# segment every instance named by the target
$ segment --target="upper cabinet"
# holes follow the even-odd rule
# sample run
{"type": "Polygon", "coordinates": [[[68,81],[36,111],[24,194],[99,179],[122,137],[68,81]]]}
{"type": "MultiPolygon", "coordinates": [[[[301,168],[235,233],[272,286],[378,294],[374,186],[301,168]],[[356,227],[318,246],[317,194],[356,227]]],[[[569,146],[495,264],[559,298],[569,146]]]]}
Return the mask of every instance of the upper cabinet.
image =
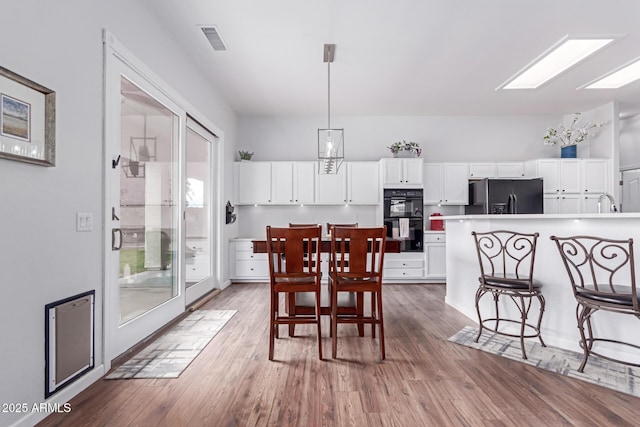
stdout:
{"type": "Polygon", "coordinates": [[[424,205],[468,205],[468,163],[424,163],[424,205]]]}
{"type": "Polygon", "coordinates": [[[276,204],[280,205],[313,203],[315,199],[315,162],[236,162],[237,204],[241,205],[246,204],[276,204]]]}
{"type": "Polygon", "coordinates": [[[581,192],[580,177],[580,161],[577,159],[542,159],[534,161],[536,171],[535,176],[543,178],[543,188],[545,193],[577,193],[581,192]]]}
{"type": "Polygon", "coordinates": [[[235,165],[236,191],[236,204],[240,205],[245,204],[267,204],[271,203],[271,162],[237,162],[235,165]]]}
{"type": "Polygon", "coordinates": [[[381,162],[382,167],[383,183],[385,187],[420,186],[423,184],[423,159],[419,158],[384,158],[381,162]]]}
{"type": "Polygon", "coordinates": [[[581,168],[581,180],[582,186],[581,190],[585,193],[594,194],[592,193],[601,194],[607,192],[608,186],[608,161],[605,159],[583,159],[580,164],[581,168]]]}
{"type": "Polygon", "coordinates": [[[347,175],[347,168],[344,162],[343,164],[338,170],[337,174],[318,174],[316,177],[316,188],[315,192],[316,196],[316,204],[326,204],[330,205],[343,204],[347,203],[347,187],[346,183],[347,175]]]}
{"type": "Polygon", "coordinates": [[[521,178],[525,176],[525,170],[523,162],[503,162],[499,163],[469,163],[469,179],[498,178],[521,178]]]}
{"type": "Polygon", "coordinates": [[[380,203],[379,172],[379,162],[347,162],[347,199],[349,204],[372,205],[377,205],[380,203]]]}

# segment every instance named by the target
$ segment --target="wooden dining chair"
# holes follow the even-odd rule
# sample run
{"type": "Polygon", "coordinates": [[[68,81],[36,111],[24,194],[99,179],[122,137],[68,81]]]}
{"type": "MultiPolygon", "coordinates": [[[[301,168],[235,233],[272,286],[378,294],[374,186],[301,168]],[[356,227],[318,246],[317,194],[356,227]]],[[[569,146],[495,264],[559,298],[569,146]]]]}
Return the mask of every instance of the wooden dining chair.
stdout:
{"type": "Polygon", "coordinates": [[[319,359],[322,360],[320,301],[321,297],[320,250],[322,233],[320,224],[314,227],[284,228],[266,227],[267,241],[267,251],[269,263],[270,279],[270,333],[269,360],[273,360],[274,354],[274,342],[278,335],[279,325],[312,324],[317,324],[317,340],[319,359]],[[315,302],[313,312],[308,314],[294,311],[289,313],[285,316],[280,314],[280,294],[294,295],[302,292],[312,294],[315,302]]]}
{"type": "Polygon", "coordinates": [[[371,228],[342,227],[334,226],[331,233],[331,263],[329,279],[329,289],[331,297],[331,319],[332,357],[336,359],[337,351],[337,324],[342,323],[347,323],[363,325],[368,323],[372,325],[372,338],[376,338],[375,327],[378,326],[379,331],[380,353],[381,359],[385,359],[384,331],[382,289],[382,275],[384,259],[384,249],[386,241],[386,226],[371,228]],[[336,309],[338,294],[347,292],[359,294],[370,293],[371,297],[371,307],[369,315],[360,310],[355,314],[342,314],[336,309]],[[340,261],[348,258],[348,263],[340,261]]]}
{"type": "MultiPolygon", "coordinates": [[[[300,314],[312,314],[314,310],[315,302],[313,293],[303,293],[290,294],[287,298],[287,309],[289,313],[300,314]]],[[[345,293],[338,296],[337,308],[340,314],[350,314],[355,315],[358,310],[362,311],[363,299],[361,294],[356,298],[356,294],[352,293],[345,293]],[[360,301],[358,306],[356,299],[360,301]]],[[[330,297],[327,283],[321,284],[321,306],[320,311],[321,315],[330,316],[330,297]]],[[[314,227],[319,225],[317,224],[289,223],[289,227],[295,228],[306,227],[314,227]]],[[[289,336],[295,336],[295,323],[289,326],[289,336]]],[[[359,324],[358,331],[360,336],[364,336],[364,330],[363,325],[359,324]]],[[[357,227],[357,223],[351,224],[344,224],[340,226],[357,227]]],[[[333,224],[327,223],[327,232],[333,224]]]]}

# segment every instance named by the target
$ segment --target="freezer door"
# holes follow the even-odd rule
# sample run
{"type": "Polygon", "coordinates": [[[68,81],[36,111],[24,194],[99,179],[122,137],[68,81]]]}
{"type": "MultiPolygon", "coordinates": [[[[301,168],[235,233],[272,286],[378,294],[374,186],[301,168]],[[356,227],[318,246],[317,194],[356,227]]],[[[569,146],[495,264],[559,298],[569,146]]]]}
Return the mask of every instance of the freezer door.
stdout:
{"type": "Polygon", "coordinates": [[[543,179],[532,179],[530,180],[513,180],[513,192],[516,204],[515,213],[522,214],[543,214],[543,179]]]}

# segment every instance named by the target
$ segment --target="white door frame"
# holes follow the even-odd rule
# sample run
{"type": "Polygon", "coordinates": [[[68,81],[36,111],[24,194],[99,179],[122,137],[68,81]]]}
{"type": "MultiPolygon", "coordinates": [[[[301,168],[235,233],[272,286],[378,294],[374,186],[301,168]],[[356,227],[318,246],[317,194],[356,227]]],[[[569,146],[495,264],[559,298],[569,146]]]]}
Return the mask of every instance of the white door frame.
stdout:
{"type": "MultiPolygon", "coordinates": [[[[114,74],[118,74],[116,67],[119,61],[141,76],[153,87],[176,104],[182,111],[180,134],[184,136],[186,129],[186,121],[187,113],[201,124],[218,138],[218,145],[211,148],[216,151],[213,175],[215,192],[212,202],[212,228],[216,237],[213,241],[216,248],[212,267],[216,288],[220,288],[222,280],[222,253],[223,245],[219,236],[222,236],[222,203],[223,177],[222,162],[224,151],[224,132],[202,115],[116,39],[106,28],[103,33],[104,53],[104,100],[105,104],[103,146],[103,201],[104,213],[103,236],[103,273],[103,359],[106,372],[111,368],[111,361],[123,352],[117,347],[112,327],[119,319],[118,306],[114,307],[114,290],[111,284],[115,279],[109,263],[111,248],[111,203],[113,190],[107,178],[111,170],[111,163],[116,160],[117,154],[111,152],[111,145],[107,142],[119,137],[120,119],[119,114],[114,115],[114,102],[120,102],[119,89],[113,89],[114,74]]],[[[184,156],[185,146],[182,137],[180,151],[179,178],[181,182],[178,198],[179,210],[184,218],[184,156]]],[[[178,264],[179,285],[181,289],[182,309],[176,316],[184,311],[186,305],[185,298],[184,251],[181,249],[178,264]]],[[[150,315],[151,323],[155,323],[154,332],[166,323],[161,317],[156,319],[150,315]]],[[[184,220],[179,227],[179,245],[184,248],[184,220]]]]}

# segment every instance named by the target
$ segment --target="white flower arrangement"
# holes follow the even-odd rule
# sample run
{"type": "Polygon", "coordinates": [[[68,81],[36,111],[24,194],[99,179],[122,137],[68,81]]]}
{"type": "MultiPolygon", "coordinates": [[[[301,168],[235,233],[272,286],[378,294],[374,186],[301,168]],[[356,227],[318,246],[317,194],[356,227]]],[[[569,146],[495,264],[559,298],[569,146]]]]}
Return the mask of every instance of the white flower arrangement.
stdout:
{"type": "Polygon", "coordinates": [[[573,128],[574,126],[580,118],[581,113],[575,113],[571,123],[568,128],[561,124],[556,128],[548,128],[544,137],[543,137],[545,145],[554,145],[559,144],[564,147],[565,146],[577,145],[595,134],[589,131],[594,128],[598,128],[603,126],[605,122],[595,123],[586,122],[582,127],[573,128]]]}

